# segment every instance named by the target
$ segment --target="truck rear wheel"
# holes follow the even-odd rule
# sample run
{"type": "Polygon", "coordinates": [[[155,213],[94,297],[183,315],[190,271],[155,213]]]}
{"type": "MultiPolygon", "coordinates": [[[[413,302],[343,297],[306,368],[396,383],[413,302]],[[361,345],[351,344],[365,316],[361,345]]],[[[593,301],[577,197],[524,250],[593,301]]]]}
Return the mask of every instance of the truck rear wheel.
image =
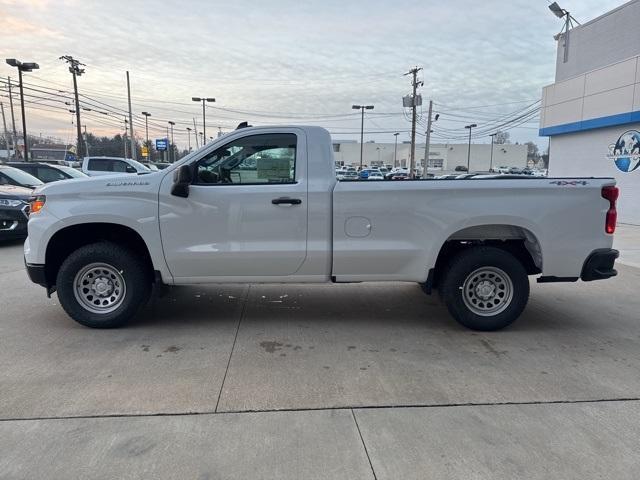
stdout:
{"type": "Polygon", "coordinates": [[[59,299],[63,308],[74,320],[83,325],[94,328],[114,328],[124,325],[148,300],[151,288],[151,280],[146,264],[129,250],[111,242],[100,242],[81,247],[69,255],[62,264],[58,272],[56,285],[59,299]]]}
{"type": "Polygon", "coordinates": [[[451,259],[443,275],[441,292],[446,305],[452,316],[462,325],[473,330],[492,331],[501,329],[509,325],[518,318],[526,306],[529,295],[529,283],[526,271],[521,262],[508,252],[498,248],[481,246],[465,250],[451,259]]]}

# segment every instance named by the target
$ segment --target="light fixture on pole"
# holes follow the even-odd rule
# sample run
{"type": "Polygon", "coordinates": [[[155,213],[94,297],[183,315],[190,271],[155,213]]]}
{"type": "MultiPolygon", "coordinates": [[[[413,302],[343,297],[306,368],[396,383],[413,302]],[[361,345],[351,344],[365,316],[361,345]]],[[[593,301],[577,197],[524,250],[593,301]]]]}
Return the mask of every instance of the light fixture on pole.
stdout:
{"type": "Polygon", "coordinates": [[[150,158],[150,146],[149,142],[148,123],[148,118],[152,115],[148,112],[144,111],[140,113],[145,116],[145,126],[146,138],[147,156],[147,160],[151,159],[150,158]]]}
{"type": "Polygon", "coordinates": [[[477,124],[471,124],[464,127],[464,128],[469,130],[468,154],[467,165],[467,172],[471,171],[470,170],[470,156],[471,140],[471,136],[472,128],[478,127],[477,126],[477,124]]]}
{"type": "Polygon", "coordinates": [[[7,64],[18,69],[19,79],[19,84],[21,108],[23,132],[24,148],[24,157],[26,161],[29,161],[29,157],[27,137],[26,124],[24,101],[23,87],[22,72],[30,72],[36,69],[39,69],[39,64],[32,62],[21,62],[15,59],[6,59],[7,64]]]}
{"type": "Polygon", "coordinates": [[[197,102],[202,102],[203,124],[203,129],[204,141],[203,145],[206,144],[206,119],[205,106],[205,102],[216,102],[215,98],[207,97],[192,97],[192,101],[197,102]]]}
{"type": "Polygon", "coordinates": [[[360,144],[361,148],[360,157],[360,170],[362,170],[363,164],[363,143],[364,121],[364,111],[374,109],[374,105],[352,105],[352,109],[357,110],[361,110],[361,140],[360,144]]]}
{"type": "Polygon", "coordinates": [[[548,7],[555,16],[565,20],[562,30],[553,37],[557,41],[562,37],[564,41],[564,46],[563,63],[568,62],[569,44],[569,32],[572,27],[574,22],[578,25],[581,25],[575,18],[570,15],[570,12],[560,7],[557,2],[553,1],[548,7]]]}

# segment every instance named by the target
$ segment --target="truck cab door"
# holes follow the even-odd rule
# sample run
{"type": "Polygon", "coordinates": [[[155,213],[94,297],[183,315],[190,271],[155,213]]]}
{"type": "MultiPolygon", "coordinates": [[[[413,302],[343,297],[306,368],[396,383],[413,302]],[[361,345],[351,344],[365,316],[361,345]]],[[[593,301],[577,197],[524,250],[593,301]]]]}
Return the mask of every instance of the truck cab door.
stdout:
{"type": "Polygon", "coordinates": [[[217,281],[261,277],[281,277],[295,274],[305,260],[307,248],[307,151],[304,131],[296,129],[284,130],[280,128],[259,133],[238,131],[230,134],[190,162],[193,179],[186,198],[172,195],[173,175],[167,175],[162,181],[159,194],[159,217],[163,249],[169,269],[177,282],[217,281]]]}

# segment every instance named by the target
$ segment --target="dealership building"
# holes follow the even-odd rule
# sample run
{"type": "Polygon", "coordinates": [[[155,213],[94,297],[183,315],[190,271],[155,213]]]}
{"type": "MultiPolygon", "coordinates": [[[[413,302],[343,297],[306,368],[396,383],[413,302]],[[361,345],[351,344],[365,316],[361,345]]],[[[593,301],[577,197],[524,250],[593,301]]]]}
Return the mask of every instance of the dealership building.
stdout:
{"type": "Polygon", "coordinates": [[[640,0],[633,0],[593,20],[569,30],[569,41],[565,42],[566,32],[558,38],[555,83],[543,88],[540,135],[550,137],[549,176],[614,177],[621,191],[618,203],[619,222],[640,225],[640,0]]]}
{"type": "MultiPolygon", "coordinates": [[[[496,144],[492,146],[488,144],[472,144],[469,156],[469,144],[435,144],[431,143],[429,153],[428,172],[436,174],[455,170],[455,167],[467,166],[468,155],[470,159],[470,171],[488,171],[491,166],[496,167],[503,166],[524,168],[527,164],[527,146],[515,144],[496,144]]],[[[371,166],[388,165],[403,167],[408,167],[410,159],[410,143],[387,143],[365,142],[363,146],[363,165],[371,166]]],[[[353,166],[360,166],[360,143],[353,141],[334,141],[333,146],[335,160],[338,165],[353,166]]],[[[416,163],[418,171],[422,172],[424,166],[425,150],[425,144],[416,143],[416,163]]]]}

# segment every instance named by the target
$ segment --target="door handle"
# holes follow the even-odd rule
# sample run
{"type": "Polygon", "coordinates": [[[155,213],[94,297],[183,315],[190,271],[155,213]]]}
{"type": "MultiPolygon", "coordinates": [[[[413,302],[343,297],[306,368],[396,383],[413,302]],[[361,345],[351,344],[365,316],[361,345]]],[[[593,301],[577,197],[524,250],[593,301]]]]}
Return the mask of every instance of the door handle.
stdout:
{"type": "Polygon", "coordinates": [[[281,197],[273,199],[272,200],[272,204],[277,205],[283,204],[298,205],[302,203],[302,200],[300,199],[285,197],[281,197]]]}

